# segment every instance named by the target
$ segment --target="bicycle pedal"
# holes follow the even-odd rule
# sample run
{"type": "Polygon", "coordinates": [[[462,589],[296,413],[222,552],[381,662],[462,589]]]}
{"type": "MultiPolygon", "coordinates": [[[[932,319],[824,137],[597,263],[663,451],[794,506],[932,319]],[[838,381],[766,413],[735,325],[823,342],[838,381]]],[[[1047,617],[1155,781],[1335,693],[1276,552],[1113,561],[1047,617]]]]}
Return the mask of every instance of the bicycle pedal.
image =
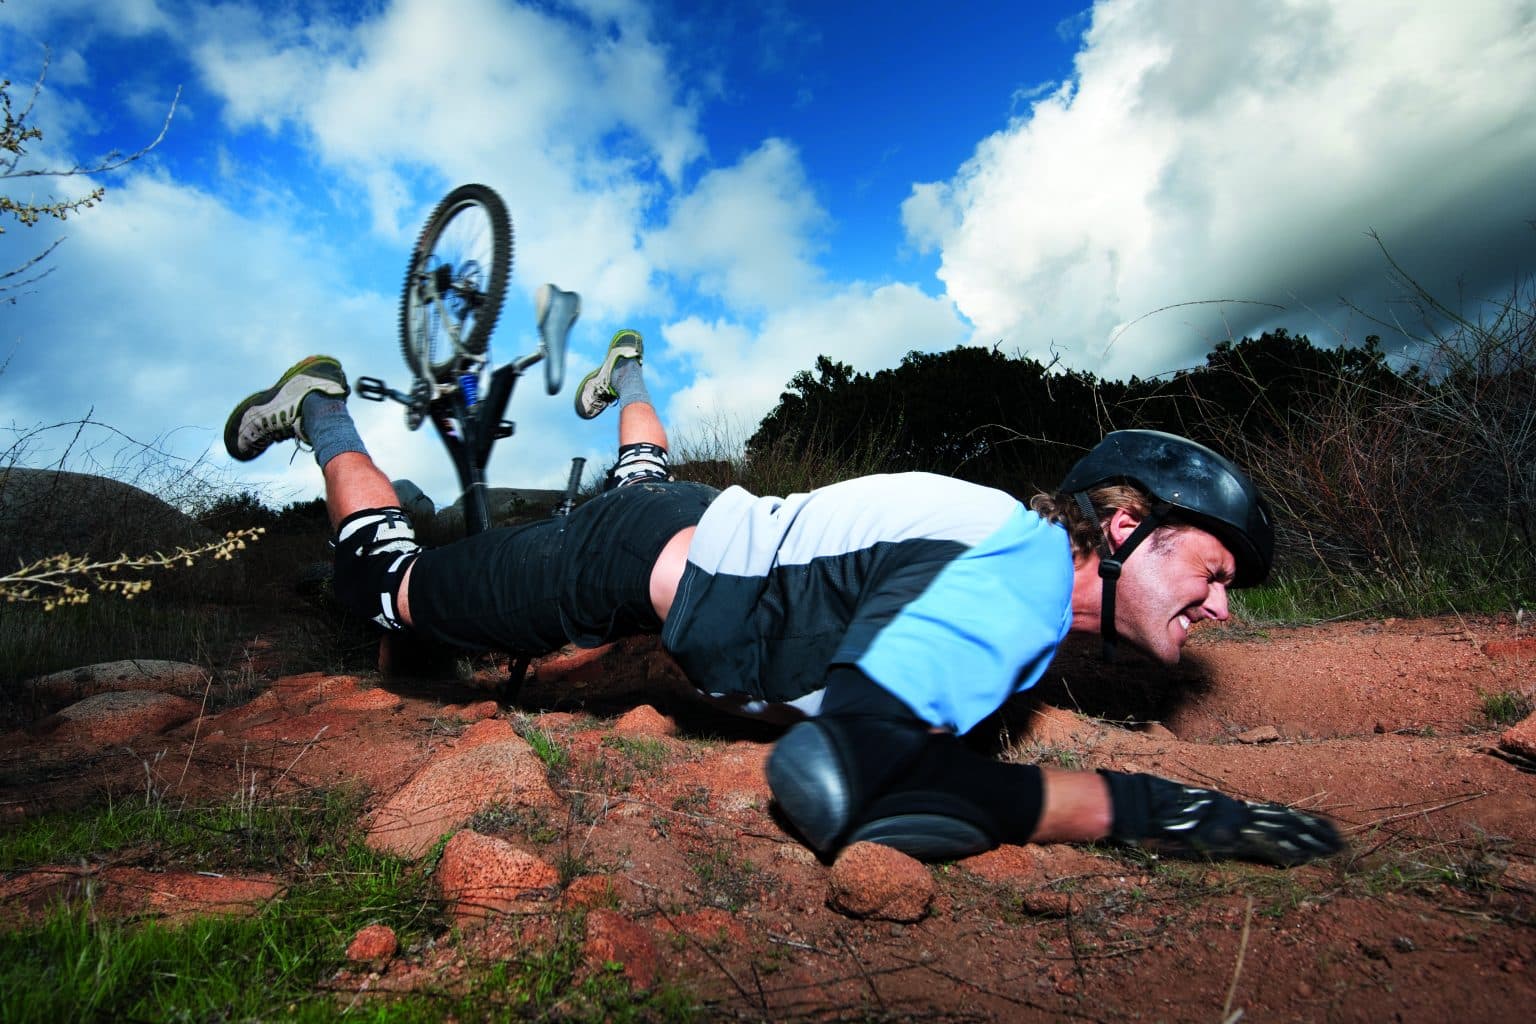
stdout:
{"type": "Polygon", "coordinates": [[[381,379],[365,376],[354,379],[354,390],[359,397],[373,401],[382,401],[389,396],[390,389],[381,379]]]}

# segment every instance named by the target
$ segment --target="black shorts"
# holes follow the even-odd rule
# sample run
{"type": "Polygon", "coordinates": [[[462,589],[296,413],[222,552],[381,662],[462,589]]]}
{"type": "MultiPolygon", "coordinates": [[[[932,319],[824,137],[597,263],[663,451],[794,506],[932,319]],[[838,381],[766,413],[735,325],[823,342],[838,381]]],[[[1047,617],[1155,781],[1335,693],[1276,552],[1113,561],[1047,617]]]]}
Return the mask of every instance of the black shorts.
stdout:
{"type": "Polygon", "coordinates": [[[718,490],[692,482],[636,483],[607,492],[575,508],[568,516],[515,527],[495,529],[419,554],[409,583],[409,606],[413,628],[434,639],[457,646],[538,656],[571,643],[592,647],[629,635],[659,632],[661,625],[651,604],[649,586],[652,569],[666,543],[681,530],[696,525],[718,490]]]}

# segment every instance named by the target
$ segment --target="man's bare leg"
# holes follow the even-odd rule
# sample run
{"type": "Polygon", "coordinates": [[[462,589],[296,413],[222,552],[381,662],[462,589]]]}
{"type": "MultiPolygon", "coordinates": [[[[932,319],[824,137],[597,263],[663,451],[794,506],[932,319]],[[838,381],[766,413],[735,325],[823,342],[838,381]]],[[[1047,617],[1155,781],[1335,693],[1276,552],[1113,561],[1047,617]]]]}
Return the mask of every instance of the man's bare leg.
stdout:
{"type": "Polygon", "coordinates": [[[326,505],[331,528],[335,530],[345,518],[361,510],[399,506],[400,502],[391,482],[366,453],[344,452],[332,458],[322,469],[326,491],[326,505]]]}
{"type": "Polygon", "coordinates": [[[618,440],[620,446],[639,443],[653,444],[664,449],[668,448],[668,439],[664,428],[653,406],[648,402],[636,401],[624,406],[620,410],[618,440]]]}

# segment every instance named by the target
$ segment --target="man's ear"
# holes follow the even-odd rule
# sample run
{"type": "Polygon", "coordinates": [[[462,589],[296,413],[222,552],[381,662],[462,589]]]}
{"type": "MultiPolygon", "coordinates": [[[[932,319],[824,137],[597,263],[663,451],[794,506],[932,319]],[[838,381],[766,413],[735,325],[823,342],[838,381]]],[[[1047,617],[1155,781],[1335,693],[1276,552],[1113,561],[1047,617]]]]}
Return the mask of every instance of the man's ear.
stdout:
{"type": "Polygon", "coordinates": [[[1117,550],[1125,542],[1141,523],[1141,518],[1132,511],[1122,508],[1116,508],[1105,522],[1105,528],[1111,550],[1117,550]]]}

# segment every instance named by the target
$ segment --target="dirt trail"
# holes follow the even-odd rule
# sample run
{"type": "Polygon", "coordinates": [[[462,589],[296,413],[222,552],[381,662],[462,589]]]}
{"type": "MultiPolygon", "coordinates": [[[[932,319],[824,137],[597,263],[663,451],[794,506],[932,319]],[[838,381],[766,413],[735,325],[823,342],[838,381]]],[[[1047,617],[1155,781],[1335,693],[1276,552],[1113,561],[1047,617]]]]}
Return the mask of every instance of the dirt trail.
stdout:
{"type": "MultiPolygon", "coordinates": [[[[566,766],[550,780],[555,794],[478,826],[510,848],[548,861],[576,856],[586,872],[547,906],[589,903],[588,940],[642,985],[661,977],[690,984],[717,1013],[745,1019],[1124,1020],[1250,1020],[1359,1021],[1525,1020],[1536,994],[1536,775],[1498,753],[1501,730],[1485,718],[1488,695],[1536,692],[1536,639],[1507,620],[1430,620],[1344,623],[1255,634],[1208,628],[1193,638],[1185,663],[1171,672],[1128,661],[1105,668],[1091,644],[1063,652],[1038,693],[983,728],[1023,754],[1058,764],[1150,771],[1251,796],[1287,801],[1332,815],[1351,839],[1348,854],[1289,872],[1249,865],[1172,862],[1107,848],[1011,847],[907,876],[933,895],[918,919],[857,918],[830,908],[836,874],[786,834],[772,815],[762,769],[773,733],[748,731],[687,701],[668,660],[646,643],[541,664],[519,697],[531,716],[512,722],[479,689],[344,677],[288,677],[239,707],[103,748],[56,723],[6,737],[0,757],[0,810],[10,820],[113,788],[144,788],[147,763],[166,793],[224,797],[253,781],[270,788],[366,783],[376,809],[428,764],[534,727],[566,751],[566,766]]],[[[494,957],[538,935],[540,916],[503,914],[434,949],[401,950],[373,983],[375,991],[443,983],[461,957],[494,957]]],[[[364,968],[334,984],[362,984],[364,968]]]]}

